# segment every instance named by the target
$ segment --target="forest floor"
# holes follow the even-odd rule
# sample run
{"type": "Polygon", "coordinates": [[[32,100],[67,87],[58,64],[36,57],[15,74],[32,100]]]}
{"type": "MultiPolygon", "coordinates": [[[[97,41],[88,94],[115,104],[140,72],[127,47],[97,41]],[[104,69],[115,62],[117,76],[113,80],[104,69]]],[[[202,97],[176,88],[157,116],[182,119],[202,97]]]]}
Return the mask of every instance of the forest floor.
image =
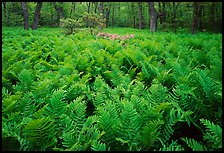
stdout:
{"type": "Polygon", "coordinates": [[[10,146],[12,150],[60,150],[148,150],[152,151],[161,150],[219,150],[222,146],[222,34],[200,33],[195,34],[185,33],[159,32],[151,33],[146,29],[142,30],[129,28],[113,28],[103,29],[102,34],[91,35],[87,28],[76,34],[65,36],[60,28],[40,28],[35,31],[30,30],[24,31],[21,27],[13,28],[3,27],[2,36],[2,133],[3,141],[10,138],[19,142],[16,146],[10,146]]]}

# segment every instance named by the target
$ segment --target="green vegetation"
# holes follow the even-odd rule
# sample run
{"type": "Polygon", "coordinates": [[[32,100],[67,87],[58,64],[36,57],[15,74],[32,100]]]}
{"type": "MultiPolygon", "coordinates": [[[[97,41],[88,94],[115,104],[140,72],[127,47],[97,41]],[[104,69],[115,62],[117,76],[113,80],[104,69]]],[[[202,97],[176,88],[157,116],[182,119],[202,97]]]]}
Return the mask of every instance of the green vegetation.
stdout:
{"type": "Polygon", "coordinates": [[[14,143],[17,150],[46,151],[57,150],[61,151],[98,150],[102,151],[115,150],[123,151],[127,150],[138,151],[183,150],[187,151],[191,150],[200,151],[205,150],[216,151],[222,149],[222,34],[198,33],[194,35],[186,33],[175,33],[164,32],[150,33],[148,29],[142,30],[127,28],[111,28],[103,29],[103,33],[117,34],[122,36],[134,34],[134,38],[122,40],[121,39],[113,40],[90,34],[88,28],[71,35],[65,36],[62,29],[56,28],[40,28],[34,31],[30,30],[24,30],[20,27],[14,28],[3,27],[2,38],[2,138],[6,140],[12,139],[20,143],[14,143]]]}

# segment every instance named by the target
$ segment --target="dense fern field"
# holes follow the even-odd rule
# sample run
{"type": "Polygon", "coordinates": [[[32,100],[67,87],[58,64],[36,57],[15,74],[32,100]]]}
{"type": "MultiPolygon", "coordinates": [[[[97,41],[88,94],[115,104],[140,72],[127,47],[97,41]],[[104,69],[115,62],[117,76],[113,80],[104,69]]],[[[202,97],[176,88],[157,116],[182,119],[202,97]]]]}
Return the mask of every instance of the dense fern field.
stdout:
{"type": "Polygon", "coordinates": [[[151,33],[146,30],[141,30],[125,28],[104,29],[103,32],[121,35],[134,34],[134,38],[123,40],[112,40],[92,35],[86,30],[66,37],[59,28],[41,28],[35,31],[25,31],[21,28],[3,28],[2,35],[2,136],[3,148],[9,146],[15,150],[40,151],[77,151],[81,150],[106,151],[161,151],[170,150],[201,151],[205,150],[214,151],[222,149],[222,34],[199,33],[195,35],[184,33],[177,33],[161,32],[151,33]]]}

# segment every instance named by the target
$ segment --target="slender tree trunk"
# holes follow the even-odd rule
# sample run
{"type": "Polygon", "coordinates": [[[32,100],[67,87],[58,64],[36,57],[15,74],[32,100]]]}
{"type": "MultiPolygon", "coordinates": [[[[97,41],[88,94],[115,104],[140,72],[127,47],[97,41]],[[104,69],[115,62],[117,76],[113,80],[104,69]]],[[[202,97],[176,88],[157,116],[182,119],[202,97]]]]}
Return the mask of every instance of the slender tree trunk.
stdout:
{"type": "Polygon", "coordinates": [[[58,7],[56,3],[58,3],[56,2],[52,2],[57,12],[57,26],[59,26],[60,20],[60,19],[64,18],[64,13],[63,6],[63,2],[58,2],[59,3],[58,7]]]}
{"type": "Polygon", "coordinates": [[[139,8],[139,29],[143,29],[143,21],[142,8],[142,2],[138,2],[139,8]]]}
{"type": "Polygon", "coordinates": [[[97,13],[98,3],[99,2],[94,2],[95,6],[94,13],[97,13]]]}
{"type": "Polygon", "coordinates": [[[193,12],[192,27],[192,34],[195,34],[196,30],[198,26],[198,8],[199,4],[198,3],[200,2],[193,2],[193,12]]]}
{"type": "Polygon", "coordinates": [[[26,2],[21,2],[22,7],[23,11],[24,25],[24,29],[27,30],[29,29],[28,16],[28,8],[26,2]]]}
{"type": "Polygon", "coordinates": [[[90,11],[91,2],[87,2],[86,5],[87,3],[87,11],[89,15],[90,11]]]}
{"type": "Polygon", "coordinates": [[[6,11],[6,2],[3,2],[4,15],[5,20],[7,18],[6,11]]]}
{"type": "MultiPolygon", "coordinates": [[[[163,8],[162,6],[163,10],[162,12],[166,12],[166,2],[163,2],[162,4],[163,8]]],[[[165,15],[161,17],[163,21],[163,23],[166,22],[166,15],[165,15]]]]}
{"type": "Polygon", "coordinates": [[[114,23],[115,19],[114,21],[115,11],[115,7],[113,3],[112,10],[112,26],[114,26],[114,23]]]}
{"type": "MultiPolygon", "coordinates": [[[[104,14],[103,16],[104,12],[103,2],[100,2],[99,7],[100,20],[103,22],[104,18],[104,14]]],[[[100,26],[100,30],[104,29],[103,28],[103,26],[100,26]]]]}
{"type": "Polygon", "coordinates": [[[177,6],[180,4],[177,2],[179,4],[175,4],[175,2],[172,2],[173,6],[173,20],[172,18],[174,32],[176,33],[176,14],[177,6]]]}
{"type": "Polygon", "coordinates": [[[202,31],[203,31],[203,24],[202,20],[203,10],[203,3],[200,3],[199,8],[198,17],[199,15],[199,30],[202,31]]]}
{"type": "Polygon", "coordinates": [[[109,20],[110,12],[111,5],[110,2],[107,3],[106,12],[106,26],[110,25],[109,24],[109,20]]]}
{"type": "MultiPolygon", "coordinates": [[[[160,14],[162,12],[162,8],[161,3],[163,2],[158,2],[158,6],[159,12],[160,14]]],[[[161,26],[163,23],[163,21],[161,17],[159,18],[160,24],[161,26]]]]}
{"type": "Polygon", "coordinates": [[[148,12],[150,15],[150,30],[151,32],[155,32],[157,29],[157,24],[158,14],[155,9],[154,4],[154,2],[148,2],[148,12]]]}
{"type": "Polygon", "coordinates": [[[42,6],[42,2],[37,2],[36,8],[35,11],[33,23],[32,28],[34,30],[36,30],[38,27],[39,20],[41,8],[42,6]]]}
{"type": "Polygon", "coordinates": [[[135,13],[135,9],[134,5],[135,7],[135,2],[132,2],[131,6],[132,10],[133,20],[133,28],[137,27],[136,26],[136,18],[135,13]]]}
{"type": "Polygon", "coordinates": [[[215,2],[212,2],[210,10],[210,25],[212,28],[210,29],[214,32],[216,28],[215,17],[215,2]]]}

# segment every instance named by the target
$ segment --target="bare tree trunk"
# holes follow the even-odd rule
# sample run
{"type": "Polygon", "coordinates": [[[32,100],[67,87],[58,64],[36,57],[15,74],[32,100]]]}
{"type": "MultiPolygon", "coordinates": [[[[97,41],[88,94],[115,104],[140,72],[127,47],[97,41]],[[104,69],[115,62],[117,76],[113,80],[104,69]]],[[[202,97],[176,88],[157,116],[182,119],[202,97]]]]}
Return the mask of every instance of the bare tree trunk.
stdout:
{"type": "Polygon", "coordinates": [[[3,2],[4,15],[5,20],[7,18],[6,11],[6,2],[3,2]]]}
{"type": "Polygon", "coordinates": [[[150,30],[151,32],[155,32],[157,29],[157,24],[158,14],[155,9],[154,4],[154,2],[148,2],[148,12],[150,15],[150,30]]]}
{"type": "Polygon", "coordinates": [[[105,10],[106,10],[106,26],[110,25],[109,24],[109,20],[110,12],[111,5],[110,2],[107,2],[107,6],[105,10]]]}
{"type": "Polygon", "coordinates": [[[115,7],[113,3],[112,10],[112,26],[114,26],[114,20],[115,22],[114,18],[115,12],[115,7]]]}
{"type": "Polygon", "coordinates": [[[202,20],[203,10],[203,3],[200,3],[199,8],[198,17],[199,15],[199,30],[202,31],[203,31],[203,24],[202,20]]]}
{"type": "Polygon", "coordinates": [[[216,27],[215,20],[215,2],[212,2],[210,10],[210,15],[211,13],[210,18],[210,26],[213,28],[211,29],[214,33],[216,27]]]}
{"type": "Polygon", "coordinates": [[[95,6],[94,13],[97,13],[98,3],[99,2],[94,2],[95,6]]]}
{"type": "MultiPolygon", "coordinates": [[[[99,7],[99,12],[101,21],[105,20],[104,19],[104,14],[103,16],[104,13],[103,2],[100,2],[99,7]]],[[[100,26],[100,30],[104,29],[102,28],[104,27],[100,26]]]]}
{"type": "Polygon", "coordinates": [[[138,2],[139,8],[139,29],[143,29],[143,21],[142,8],[142,2],[138,2]]]}
{"type": "Polygon", "coordinates": [[[36,8],[35,11],[33,23],[32,28],[32,30],[36,30],[38,27],[39,20],[41,8],[42,6],[42,2],[37,2],[36,8]]]}
{"type": "MultiPolygon", "coordinates": [[[[163,2],[158,2],[159,13],[161,13],[162,12],[162,8],[161,3],[163,2]]],[[[163,20],[160,16],[159,20],[161,25],[163,24],[163,20]]]]}
{"type": "Polygon", "coordinates": [[[192,27],[192,34],[195,34],[196,30],[198,26],[198,8],[199,4],[198,3],[200,2],[193,2],[193,12],[192,27]]]}
{"type": "Polygon", "coordinates": [[[28,16],[28,8],[26,2],[21,2],[22,7],[23,11],[24,25],[24,29],[27,30],[29,29],[28,16]]]}
{"type": "Polygon", "coordinates": [[[136,22],[135,9],[134,5],[136,4],[133,2],[132,2],[131,6],[133,13],[132,11],[133,19],[133,28],[135,28],[136,22]]]}
{"type": "Polygon", "coordinates": [[[177,4],[174,2],[172,2],[173,8],[173,20],[172,18],[174,32],[176,33],[176,16],[177,8],[179,4],[179,2],[177,2],[177,4]]]}
{"type": "Polygon", "coordinates": [[[59,3],[58,7],[56,3],[58,3],[56,2],[52,2],[52,3],[54,6],[57,12],[57,25],[59,25],[60,21],[60,19],[64,18],[64,13],[63,6],[63,2],[58,2],[59,3]]]}

